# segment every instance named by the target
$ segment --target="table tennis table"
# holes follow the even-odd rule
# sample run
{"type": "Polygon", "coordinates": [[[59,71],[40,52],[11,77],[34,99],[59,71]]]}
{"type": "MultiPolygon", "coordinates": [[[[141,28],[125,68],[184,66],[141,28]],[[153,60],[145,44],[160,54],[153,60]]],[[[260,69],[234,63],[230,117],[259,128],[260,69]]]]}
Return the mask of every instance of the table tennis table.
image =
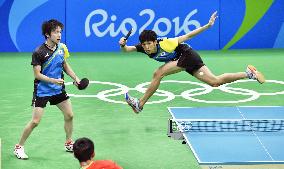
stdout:
{"type": "Polygon", "coordinates": [[[243,132],[237,131],[223,131],[219,132],[203,131],[193,131],[195,132],[177,130],[173,131],[173,126],[172,122],[187,119],[193,120],[198,119],[220,119],[224,120],[228,119],[232,120],[248,120],[252,119],[256,120],[271,119],[279,119],[283,124],[284,116],[284,107],[278,106],[264,106],[260,107],[201,107],[197,108],[189,107],[169,107],[168,110],[172,117],[169,121],[168,130],[168,136],[174,139],[183,140],[190,148],[202,169],[284,169],[284,124],[280,125],[281,130],[273,132],[269,132],[247,131],[243,132]]]}

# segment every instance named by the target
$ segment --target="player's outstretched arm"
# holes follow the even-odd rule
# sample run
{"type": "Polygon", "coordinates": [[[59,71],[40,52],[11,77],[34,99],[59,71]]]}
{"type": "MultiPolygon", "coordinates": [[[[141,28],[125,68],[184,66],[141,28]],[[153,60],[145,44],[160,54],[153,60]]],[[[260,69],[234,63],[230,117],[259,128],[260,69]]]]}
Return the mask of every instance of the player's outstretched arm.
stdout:
{"type": "Polygon", "coordinates": [[[190,39],[195,36],[201,33],[209,28],[214,25],[215,21],[218,16],[217,15],[217,11],[215,11],[211,16],[208,23],[207,24],[192,31],[184,35],[178,37],[178,43],[181,43],[189,39],[190,39]]]}
{"type": "Polygon", "coordinates": [[[137,51],[135,46],[128,46],[126,45],[127,39],[126,41],[125,37],[122,37],[119,42],[119,44],[121,48],[122,51],[124,52],[128,52],[137,51]]]}
{"type": "Polygon", "coordinates": [[[69,64],[65,61],[67,60],[65,60],[63,66],[65,73],[73,79],[76,83],[80,83],[80,80],[76,75],[69,64]]]}

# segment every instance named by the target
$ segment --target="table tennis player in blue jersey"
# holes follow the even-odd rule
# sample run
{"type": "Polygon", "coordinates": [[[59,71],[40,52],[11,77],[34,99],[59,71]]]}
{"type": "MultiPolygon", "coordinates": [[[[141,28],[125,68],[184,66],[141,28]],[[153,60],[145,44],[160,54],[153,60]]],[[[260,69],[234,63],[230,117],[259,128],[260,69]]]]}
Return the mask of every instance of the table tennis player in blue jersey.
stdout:
{"type": "Polygon", "coordinates": [[[139,39],[140,43],[134,46],[127,46],[126,44],[127,40],[123,37],[120,39],[119,44],[123,52],[130,52],[134,51],[141,52],[147,55],[151,58],[157,61],[166,63],[161,66],[154,72],[152,80],[149,86],[143,96],[139,99],[132,97],[127,93],[125,95],[126,102],[129,104],[135,113],[138,113],[142,111],[144,105],[148,100],[155,92],[158,88],[160,84],[161,79],[165,76],[183,71],[185,71],[201,81],[215,87],[241,79],[247,78],[256,80],[260,83],[265,83],[265,78],[254,66],[250,65],[247,66],[246,71],[242,72],[234,73],[225,73],[221,75],[217,76],[213,74],[210,70],[204,63],[198,53],[194,50],[187,44],[184,42],[190,39],[208,29],[213,26],[215,21],[217,17],[217,12],[214,12],[210,18],[207,24],[179,37],[171,38],[167,39],[167,38],[161,40],[157,39],[157,35],[154,31],[150,30],[145,30],[139,35],[139,39]]]}
{"type": "MultiPolygon", "coordinates": [[[[67,58],[69,57],[69,53],[67,48],[65,44],[60,43],[61,37],[61,32],[64,27],[62,23],[56,20],[52,19],[53,20],[45,21],[42,25],[42,33],[46,40],[46,41],[33,52],[31,65],[33,65],[33,70],[35,79],[34,82],[34,90],[32,103],[33,109],[32,118],[27,124],[24,129],[21,137],[19,142],[14,149],[14,153],[18,159],[29,159],[24,150],[24,144],[30,135],[33,130],[39,123],[44,113],[44,109],[48,101],[52,105],[56,105],[62,112],[64,116],[64,127],[66,135],[65,150],[72,152],[73,150],[72,132],[73,130],[73,113],[71,103],[68,96],[65,91],[64,80],[64,76],[63,71],[68,75],[75,81],[77,85],[80,84],[80,79],[76,75],[69,64],[67,62],[67,58]]],[[[42,147],[44,148],[44,144],[42,147]]]]}

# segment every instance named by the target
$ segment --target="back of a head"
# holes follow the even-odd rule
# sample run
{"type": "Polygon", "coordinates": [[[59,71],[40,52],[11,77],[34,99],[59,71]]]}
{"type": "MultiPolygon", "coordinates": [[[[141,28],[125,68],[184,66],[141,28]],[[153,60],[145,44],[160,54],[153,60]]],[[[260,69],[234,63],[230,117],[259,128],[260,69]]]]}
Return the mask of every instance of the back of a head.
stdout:
{"type": "Polygon", "coordinates": [[[85,138],[80,138],[76,140],[73,146],[74,155],[79,161],[80,162],[84,162],[88,160],[92,160],[91,159],[94,153],[94,145],[93,141],[89,140],[91,139],[85,138]]]}
{"type": "Polygon", "coordinates": [[[46,37],[44,38],[48,38],[46,36],[46,34],[50,35],[52,31],[53,31],[58,27],[60,27],[62,30],[64,27],[64,25],[59,21],[55,19],[53,19],[43,22],[42,27],[42,35],[46,37]]]}
{"type": "Polygon", "coordinates": [[[142,43],[146,41],[153,41],[157,40],[157,35],[154,31],[150,30],[144,30],[143,33],[142,31],[139,37],[140,44],[141,43],[142,43]]]}

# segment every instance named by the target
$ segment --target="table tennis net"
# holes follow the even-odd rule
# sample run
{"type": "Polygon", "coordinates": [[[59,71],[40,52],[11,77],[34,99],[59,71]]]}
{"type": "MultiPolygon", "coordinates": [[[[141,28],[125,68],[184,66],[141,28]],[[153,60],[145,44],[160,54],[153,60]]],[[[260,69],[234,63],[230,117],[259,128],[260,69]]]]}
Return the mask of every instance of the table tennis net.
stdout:
{"type": "Polygon", "coordinates": [[[197,119],[192,120],[188,119],[170,119],[169,124],[172,131],[189,132],[247,132],[253,131],[260,132],[274,132],[283,131],[284,129],[284,119],[251,119],[247,120],[233,119],[201,119],[203,120],[197,119]]]}

